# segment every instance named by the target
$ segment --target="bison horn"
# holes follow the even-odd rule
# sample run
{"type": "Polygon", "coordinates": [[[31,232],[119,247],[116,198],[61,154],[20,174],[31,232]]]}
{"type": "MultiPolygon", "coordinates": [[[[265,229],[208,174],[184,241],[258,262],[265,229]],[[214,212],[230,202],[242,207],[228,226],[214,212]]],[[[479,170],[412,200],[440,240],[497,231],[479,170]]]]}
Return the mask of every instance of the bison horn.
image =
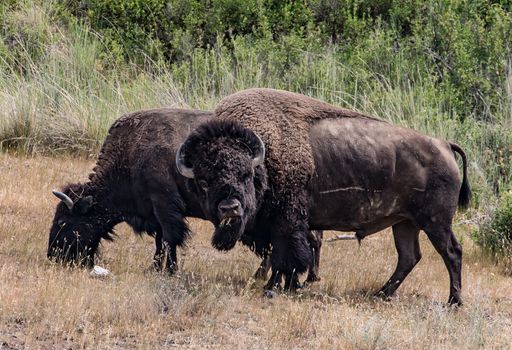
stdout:
{"type": "Polygon", "coordinates": [[[176,166],[179,173],[184,176],[188,178],[193,179],[194,175],[192,167],[187,167],[182,160],[181,151],[183,145],[181,145],[176,154],[176,166]]]}
{"type": "Polygon", "coordinates": [[[74,203],[73,202],[70,197],[65,194],[62,192],[56,190],[52,190],[52,193],[64,203],[68,208],[71,211],[73,208],[74,203]]]}
{"type": "Polygon", "coordinates": [[[259,165],[263,164],[265,156],[265,146],[263,142],[260,137],[256,134],[254,134],[258,140],[259,142],[259,148],[257,153],[253,159],[252,162],[252,166],[255,167],[259,165]]]}

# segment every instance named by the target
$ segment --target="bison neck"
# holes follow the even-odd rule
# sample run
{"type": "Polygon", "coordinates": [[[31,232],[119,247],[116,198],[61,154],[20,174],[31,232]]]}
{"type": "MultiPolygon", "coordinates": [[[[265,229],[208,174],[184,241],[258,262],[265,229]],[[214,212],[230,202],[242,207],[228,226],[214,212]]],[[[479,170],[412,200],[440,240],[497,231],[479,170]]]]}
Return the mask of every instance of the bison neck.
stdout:
{"type": "Polygon", "coordinates": [[[315,173],[311,180],[309,220],[311,230],[328,229],[344,231],[358,231],[364,234],[371,234],[411,217],[412,213],[419,208],[430,186],[429,180],[436,165],[445,166],[453,172],[458,172],[457,166],[446,142],[427,137],[409,129],[396,127],[385,122],[367,119],[353,118],[324,119],[311,127],[310,138],[315,164],[315,173]]]}

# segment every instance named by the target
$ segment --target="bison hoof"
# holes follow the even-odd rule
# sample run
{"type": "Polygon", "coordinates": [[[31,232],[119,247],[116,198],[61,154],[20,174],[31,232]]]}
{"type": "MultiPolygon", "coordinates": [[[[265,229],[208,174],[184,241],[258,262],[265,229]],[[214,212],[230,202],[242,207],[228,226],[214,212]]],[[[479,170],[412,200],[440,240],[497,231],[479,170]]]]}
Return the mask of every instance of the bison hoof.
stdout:
{"type": "Polygon", "coordinates": [[[311,283],[321,281],[321,277],[320,277],[316,275],[308,275],[305,282],[307,283],[311,283]]]}
{"type": "Polygon", "coordinates": [[[157,261],[153,261],[153,262],[151,265],[144,269],[144,273],[147,274],[151,274],[157,272],[157,273],[162,271],[162,265],[161,263],[157,261]]]}
{"type": "Polygon", "coordinates": [[[392,299],[392,295],[389,295],[383,291],[378,291],[378,292],[373,294],[373,298],[374,300],[391,301],[392,299]]]}
{"type": "Polygon", "coordinates": [[[282,288],[282,287],[281,283],[273,283],[273,281],[270,281],[265,285],[264,290],[281,290],[282,288]]]}
{"type": "Polygon", "coordinates": [[[166,273],[171,276],[175,274],[178,270],[178,268],[177,264],[172,264],[168,266],[167,266],[165,270],[166,273]]]}
{"type": "Polygon", "coordinates": [[[463,306],[463,304],[460,298],[453,297],[451,296],[448,301],[448,306],[457,308],[463,306]]]}
{"type": "Polygon", "coordinates": [[[155,261],[151,266],[146,269],[149,271],[160,272],[162,269],[162,264],[158,262],[155,261]]]}
{"type": "Polygon", "coordinates": [[[288,292],[296,292],[296,291],[304,288],[305,284],[303,284],[296,282],[298,283],[289,284],[291,285],[286,285],[284,289],[288,292]]]}

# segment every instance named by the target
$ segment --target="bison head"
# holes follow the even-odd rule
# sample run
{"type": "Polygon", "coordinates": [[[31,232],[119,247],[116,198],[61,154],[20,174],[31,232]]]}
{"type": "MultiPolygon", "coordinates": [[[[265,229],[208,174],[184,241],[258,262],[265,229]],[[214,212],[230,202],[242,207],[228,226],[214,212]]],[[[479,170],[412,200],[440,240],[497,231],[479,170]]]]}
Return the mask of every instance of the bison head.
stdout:
{"type": "Polygon", "coordinates": [[[215,225],[215,230],[212,240],[212,245],[219,250],[230,250],[240,238],[246,227],[252,223],[257,213],[267,186],[267,175],[264,167],[265,147],[261,139],[252,131],[233,121],[221,121],[217,120],[203,124],[194,131],[181,146],[176,155],[176,165],[179,172],[184,176],[189,178],[193,184],[193,190],[198,195],[203,211],[208,219],[215,225]]]}
{"type": "Polygon", "coordinates": [[[76,263],[83,266],[92,266],[94,261],[94,255],[102,238],[111,240],[112,226],[109,219],[105,219],[105,209],[96,204],[93,196],[83,194],[84,190],[84,185],[73,185],[68,187],[61,192],[53,190],[53,194],[61,200],[57,206],[49,236],[48,253],[47,251],[48,258],[63,262],[76,263]]]}

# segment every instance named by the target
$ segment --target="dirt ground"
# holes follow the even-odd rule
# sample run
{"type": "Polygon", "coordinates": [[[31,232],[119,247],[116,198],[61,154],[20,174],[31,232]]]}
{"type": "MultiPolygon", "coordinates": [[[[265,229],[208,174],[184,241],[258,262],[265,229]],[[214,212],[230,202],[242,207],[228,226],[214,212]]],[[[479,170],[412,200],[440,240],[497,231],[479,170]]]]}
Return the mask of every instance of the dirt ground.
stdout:
{"type": "Polygon", "coordinates": [[[260,262],[250,251],[240,246],[227,253],[216,252],[210,245],[211,224],[198,220],[189,220],[194,234],[187,250],[180,251],[180,272],[174,276],[147,272],[154,248],[152,237],[137,237],[125,224],[117,226],[115,242],[103,244],[98,264],[110,270],[113,275],[103,279],[91,278],[87,270],[66,268],[50,263],[46,258],[48,232],[57,200],[50,191],[68,182],[84,181],[94,162],[74,159],[29,158],[0,155],[0,349],[147,349],[170,348],[203,349],[207,348],[244,349],[464,349],[483,348],[512,349],[512,277],[506,276],[471,243],[468,226],[456,224],[455,229],[464,249],[463,268],[463,307],[456,309],[446,307],[448,292],[448,275],[441,258],[422,232],[421,239],[423,258],[390,301],[373,300],[372,295],[389,277],[396,265],[396,255],[390,231],[382,232],[364,240],[360,246],[354,241],[340,241],[324,244],[321,260],[321,281],[295,295],[282,293],[271,299],[262,297],[263,283],[250,278],[260,262]]]}

